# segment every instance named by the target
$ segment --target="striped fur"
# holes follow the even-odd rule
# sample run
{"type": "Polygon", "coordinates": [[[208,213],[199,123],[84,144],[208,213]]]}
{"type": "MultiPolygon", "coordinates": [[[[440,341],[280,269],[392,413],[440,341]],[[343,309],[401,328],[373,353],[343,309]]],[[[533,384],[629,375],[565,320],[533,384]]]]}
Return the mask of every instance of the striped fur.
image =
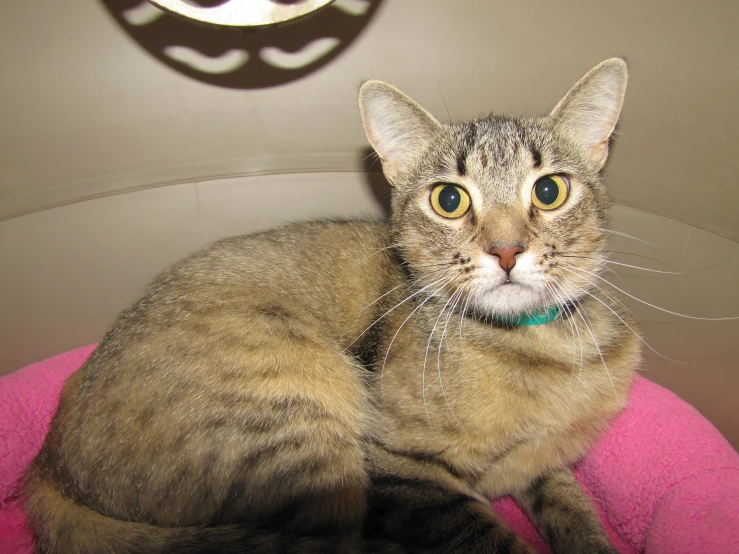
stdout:
{"type": "Polygon", "coordinates": [[[628,316],[596,280],[603,267],[607,200],[599,175],[625,88],[625,65],[612,59],[590,72],[547,118],[491,117],[445,126],[391,85],[370,81],[360,90],[360,108],[368,135],[394,188],[391,223],[353,221],[310,222],[219,242],[173,266],[158,277],[138,302],[121,314],[86,364],[67,382],[48,436],[24,480],[28,512],[39,554],[301,552],[474,552],[522,554],[531,550],[493,515],[488,498],[514,493],[558,553],[613,552],[593,510],[567,468],[578,460],[623,406],[640,351],[628,316]],[[546,213],[531,206],[531,189],[539,175],[567,174],[571,186],[569,199],[556,212],[546,213]],[[441,181],[467,189],[473,208],[459,219],[443,219],[431,209],[428,193],[441,181]],[[564,305],[559,319],[533,328],[506,324],[501,317],[553,305],[564,305]],[[521,247],[516,266],[503,272],[492,253],[498,245],[521,247]]]}

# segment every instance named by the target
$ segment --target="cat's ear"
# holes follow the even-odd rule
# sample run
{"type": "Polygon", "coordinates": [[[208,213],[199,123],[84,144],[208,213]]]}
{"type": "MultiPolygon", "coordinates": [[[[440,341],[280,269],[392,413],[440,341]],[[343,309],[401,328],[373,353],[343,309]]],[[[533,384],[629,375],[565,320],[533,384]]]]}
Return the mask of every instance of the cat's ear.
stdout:
{"type": "Polygon", "coordinates": [[[397,88],[385,82],[372,80],[364,82],[359,91],[359,108],[367,138],[379,156],[382,163],[383,171],[389,182],[395,185],[400,174],[405,170],[412,158],[425,150],[440,127],[440,123],[429,113],[397,88]]]}
{"type": "Polygon", "coordinates": [[[608,142],[618,120],[625,94],[628,76],[626,63],[621,58],[613,58],[602,62],[585,75],[556,106],[550,115],[557,129],[583,147],[602,168],[608,155],[608,142]]]}

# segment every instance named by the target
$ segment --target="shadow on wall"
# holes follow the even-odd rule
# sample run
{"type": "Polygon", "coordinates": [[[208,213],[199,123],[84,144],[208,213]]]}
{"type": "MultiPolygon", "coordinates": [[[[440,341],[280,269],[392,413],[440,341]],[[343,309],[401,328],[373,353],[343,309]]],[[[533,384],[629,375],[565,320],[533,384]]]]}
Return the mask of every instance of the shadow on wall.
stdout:
{"type": "Polygon", "coordinates": [[[362,158],[361,164],[364,169],[368,187],[382,209],[384,213],[385,218],[389,217],[391,209],[391,190],[392,186],[387,180],[382,172],[382,168],[380,160],[372,147],[366,147],[360,151],[362,158]]]}
{"type": "MultiPolygon", "coordinates": [[[[258,30],[209,26],[166,13],[145,0],[101,0],[111,15],[130,37],[150,54],[169,67],[189,77],[205,83],[226,88],[243,89],[269,88],[295,81],[323,67],[343,52],[359,35],[375,14],[382,0],[339,0],[311,16],[287,25],[264,28],[258,30]]],[[[213,6],[213,0],[187,0],[204,7],[213,6]]]]}

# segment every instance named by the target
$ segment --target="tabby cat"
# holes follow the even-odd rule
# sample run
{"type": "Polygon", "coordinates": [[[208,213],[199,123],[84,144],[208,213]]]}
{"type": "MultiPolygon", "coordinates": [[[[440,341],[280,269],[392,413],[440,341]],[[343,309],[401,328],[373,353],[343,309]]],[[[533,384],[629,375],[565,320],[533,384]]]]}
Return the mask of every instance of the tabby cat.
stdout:
{"type": "Polygon", "coordinates": [[[391,222],[319,221],[223,240],[181,261],[159,276],[139,301],[122,313],[85,365],[66,384],[50,432],[26,476],[27,510],[39,553],[444,552],[532,553],[491,511],[489,498],[512,493],[557,553],[615,553],[592,506],[569,470],[623,407],[640,352],[628,315],[592,282],[603,267],[607,201],[600,175],[625,94],[627,75],[625,62],[612,58],[593,68],[546,117],[487,116],[468,123],[442,124],[391,84],[365,81],[358,94],[362,121],[393,190],[391,222]]]}

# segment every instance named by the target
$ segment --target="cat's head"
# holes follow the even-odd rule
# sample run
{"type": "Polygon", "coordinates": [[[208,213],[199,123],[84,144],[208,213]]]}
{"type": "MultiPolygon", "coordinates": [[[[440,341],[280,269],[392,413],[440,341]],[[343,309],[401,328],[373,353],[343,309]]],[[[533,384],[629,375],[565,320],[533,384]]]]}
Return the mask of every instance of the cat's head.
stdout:
{"type": "Polygon", "coordinates": [[[594,274],[603,269],[607,199],[599,174],[608,156],[608,142],[619,117],[627,81],[626,63],[620,59],[609,59],[596,66],[577,83],[547,117],[486,116],[472,122],[444,125],[395,87],[375,80],[363,83],[358,99],[365,130],[381,161],[385,175],[393,186],[391,224],[393,239],[421,286],[438,296],[454,297],[479,313],[504,317],[534,312],[578,298],[593,288],[594,274]]]}

